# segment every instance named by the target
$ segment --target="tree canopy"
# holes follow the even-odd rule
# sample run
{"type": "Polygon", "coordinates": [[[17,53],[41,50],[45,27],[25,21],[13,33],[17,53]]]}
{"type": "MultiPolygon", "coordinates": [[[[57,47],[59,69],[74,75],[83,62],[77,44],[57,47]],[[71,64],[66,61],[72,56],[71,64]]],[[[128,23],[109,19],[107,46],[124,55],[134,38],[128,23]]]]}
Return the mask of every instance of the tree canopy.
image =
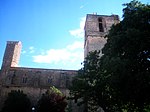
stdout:
{"type": "Polygon", "coordinates": [[[37,112],[65,112],[65,109],[67,105],[67,103],[65,99],[66,97],[62,94],[60,90],[59,90],[53,86],[54,87],[52,87],[44,93],[38,102],[37,107],[37,112]]]}
{"type": "Polygon", "coordinates": [[[96,91],[94,90],[98,90],[96,88],[96,84],[98,80],[97,81],[98,76],[97,76],[99,71],[99,67],[98,63],[99,61],[99,57],[98,52],[94,51],[96,52],[92,52],[91,55],[88,55],[85,62],[84,63],[84,67],[78,71],[78,76],[74,78],[74,80],[72,82],[72,86],[70,87],[70,91],[71,99],[75,99],[75,102],[78,102],[78,106],[79,105],[85,104],[86,108],[85,106],[85,111],[90,108],[91,111],[95,111],[93,110],[98,109],[94,107],[97,106],[97,103],[92,101],[96,98],[97,100],[95,93],[96,95],[96,91]],[[89,104],[90,102],[90,106],[89,104]]]}
{"type": "Polygon", "coordinates": [[[124,14],[123,15],[123,19],[120,23],[115,26],[113,26],[109,33],[107,37],[108,39],[106,44],[104,48],[103,49],[104,56],[102,58],[102,63],[106,63],[105,64],[104,68],[114,81],[111,83],[117,91],[118,95],[123,102],[137,109],[137,108],[141,109],[145,107],[145,105],[149,105],[150,98],[149,94],[150,94],[149,90],[150,88],[150,5],[146,5],[134,0],[129,3],[123,5],[127,7],[123,9],[124,14]]]}
{"type": "Polygon", "coordinates": [[[106,37],[107,37],[107,42],[104,47],[102,51],[104,55],[100,58],[96,51],[90,54],[86,59],[84,63],[84,67],[79,71],[79,75],[74,79],[73,84],[71,88],[71,94],[73,99],[83,99],[82,103],[83,102],[93,102],[104,109],[107,112],[125,111],[129,111],[144,112],[149,107],[150,103],[150,44],[150,4],[143,4],[138,1],[134,0],[129,3],[124,4],[125,8],[123,10],[123,20],[118,24],[113,26],[106,37]]]}
{"type": "Polygon", "coordinates": [[[8,96],[4,103],[4,105],[1,112],[31,112],[31,103],[29,99],[26,94],[23,93],[23,91],[17,90],[19,91],[13,90],[9,93],[8,92],[8,96]]]}

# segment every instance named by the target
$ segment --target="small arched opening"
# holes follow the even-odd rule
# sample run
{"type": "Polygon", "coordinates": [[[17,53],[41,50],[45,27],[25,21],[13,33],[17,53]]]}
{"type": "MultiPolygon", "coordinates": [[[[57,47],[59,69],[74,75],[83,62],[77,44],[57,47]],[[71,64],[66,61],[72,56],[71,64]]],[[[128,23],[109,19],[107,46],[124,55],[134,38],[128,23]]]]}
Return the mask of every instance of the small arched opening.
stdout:
{"type": "Polygon", "coordinates": [[[99,30],[100,32],[104,32],[103,23],[102,18],[99,18],[98,20],[99,26],[99,30]]]}

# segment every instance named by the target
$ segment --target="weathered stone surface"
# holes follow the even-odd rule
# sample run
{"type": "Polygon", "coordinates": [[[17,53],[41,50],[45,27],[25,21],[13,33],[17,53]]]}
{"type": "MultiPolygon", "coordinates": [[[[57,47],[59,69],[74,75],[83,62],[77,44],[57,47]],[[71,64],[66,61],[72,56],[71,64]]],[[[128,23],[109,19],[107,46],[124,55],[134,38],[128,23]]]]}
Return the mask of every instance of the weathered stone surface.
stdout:
{"type": "MultiPolygon", "coordinates": [[[[69,92],[68,88],[71,84],[73,77],[77,75],[77,71],[76,70],[72,70],[52,69],[30,68],[22,67],[18,67],[19,57],[20,59],[21,45],[22,47],[21,42],[17,41],[8,41],[7,43],[2,65],[0,72],[0,109],[1,109],[5,99],[8,94],[11,90],[21,90],[28,95],[28,96],[31,100],[32,104],[35,105],[43,93],[52,86],[56,87],[60,90],[67,96],[69,96],[69,92]]],[[[119,23],[119,17],[116,15],[106,16],[108,15],[100,15],[88,14],[86,18],[85,27],[85,37],[84,50],[84,54],[85,58],[87,56],[89,52],[96,50],[101,50],[104,46],[107,41],[105,37],[113,24],[115,24],[119,23]]],[[[83,107],[79,108],[78,108],[76,104],[72,102],[69,103],[72,105],[73,112],[83,112],[83,107]]]]}
{"type": "Polygon", "coordinates": [[[104,38],[108,33],[112,25],[115,24],[119,23],[119,19],[118,15],[112,15],[110,16],[106,15],[102,15],[88,14],[86,18],[85,27],[85,34],[84,51],[84,57],[86,57],[87,56],[89,52],[97,50],[100,50],[101,51],[107,41],[107,38],[104,38]]]}
{"type": "Polygon", "coordinates": [[[33,105],[35,105],[43,93],[52,86],[54,86],[60,90],[65,94],[63,95],[69,96],[69,92],[68,88],[71,84],[72,79],[76,74],[77,76],[77,71],[75,70],[71,70],[53,69],[49,69],[35,68],[17,67],[19,61],[21,49],[21,42],[17,41],[8,41],[7,44],[5,52],[1,69],[0,74],[0,110],[6,97],[11,90],[21,90],[28,95],[28,96],[32,102],[33,105]]]}
{"type": "Polygon", "coordinates": [[[58,88],[68,88],[71,83],[72,78],[76,75],[77,71],[73,70],[65,70],[49,69],[45,69],[31,68],[15,67],[11,67],[7,73],[2,75],[5,75],[4,79],[3,77],[4,82],[3,85],[7,86],[11,85],[16,86],[22,86],[44,88],[49,88],[50,86],[54,86],[58,88]]]}
{"type": "Polygon", "coordinates": [[[21,50],[22,46],[20,41],[7,41],[7,44],[6,49],[4,55],[2,66],[5,70],[7,68],[8,69],[10,67],[17,67],[18,65],[18,64],[20,57],[21,50]]]}

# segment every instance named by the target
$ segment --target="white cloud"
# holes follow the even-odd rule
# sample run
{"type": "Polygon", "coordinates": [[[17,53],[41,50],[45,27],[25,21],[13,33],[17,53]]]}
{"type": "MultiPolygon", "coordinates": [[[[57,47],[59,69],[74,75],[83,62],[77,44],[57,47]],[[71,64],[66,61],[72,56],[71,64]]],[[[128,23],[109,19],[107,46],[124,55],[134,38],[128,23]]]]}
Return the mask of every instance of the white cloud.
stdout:
{"type": "Polygon", "coordinates": [[[84,8],[84,5],[82,5],[81,4],[80,9],[84,8]]]}
{"type": "Polygon", "coordinates": [[[80,50],[80,48],[83,49],[83,42],[77,41],[75,41],[72,45],[68,45],[66,48],[70,50],[75,50],[79,48],[80,50]]]}
{"type": "Polygon", "coordinates": [[[32,46],[30,46],[29,49],[29,53],[34,53],[35,52],[35,48],[32,46]]]}
{"type": "Polygon", "coordinates": [[[61,64],[65,65],[66,64],[70,64],[78,62],[80,63],[82,62],[84,57],[83,56],[83,42],[75,41],[77,42],[72,43],[74,44],[69,45],[64,48],[60,49],[50,49],[46,51],[44,52],[46,53],[42,53],[38,55],[33,56],[33,61],[37,63],[41,63],[56,64],[61,64]]]}
{"type": "Polygon", "coordinates": [[[21,54],[25,54],[26,52],[24,49],[21,53],[21,54]]]}
{"type": "Polygon", "coordinates": [[[30,46],[29,49],[32,50],[35,48],[32,46],[30,46]]]}
{"type": "MultiPolygon", "coordinates": [[[[63,48],[59,49],[50,49],[46,51],[42,50],[40,54],[36,55],[33,56],[33,62],[43,64],[60,65],[68,68],[69,67],[74,68],[78,68],[78,69],[82,67],[81,62],[83,62],[84,58],[84,44],[83,40],[84,34],[84,29],[85,21],[86,17],[82,17],[80,20],[80,24],[79,28],[72,30],[69,31],[71,35],[76,37],[78,38],[82,38],[82,41],[76,41],[71,44],[70,44],[63,48]]],[[[33,49],[34,51],[34,47],[30,47],[31,52],[33,49]]]]}
{"type": "Polygon", "coordinates": [[[88,3],[81,5],[80,8],[81,9],[85,7],[88,3]]]}
{"type": "Polygon", "coordinates": [[[82,17],[80,20],[80,27],[76,29],[72,30],[69,31],[71,35],[79,38],[84,37],[84,29],[85,21],[86,17],[82,17]]]}

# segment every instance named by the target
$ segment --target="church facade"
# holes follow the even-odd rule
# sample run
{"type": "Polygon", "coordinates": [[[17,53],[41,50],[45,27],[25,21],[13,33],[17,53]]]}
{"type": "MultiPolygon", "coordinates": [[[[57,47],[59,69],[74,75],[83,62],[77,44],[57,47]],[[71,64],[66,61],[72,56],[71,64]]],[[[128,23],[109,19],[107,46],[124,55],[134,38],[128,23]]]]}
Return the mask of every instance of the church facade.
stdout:
{"type": "MultiPolygon", "coordinates": [[[[0,108],[2,108],[3,103],[5,100],[8,94],[11,90],[21,90],[26,94],[27,94],[31,101],[34,106],[37,102],[43,93],[52,86],[54,86],[60,90],[67,96],[69,96],[69,91],[68,87],[71,85],[72,78],[77,75],[77,71],[76,70],[72,70],[52,69],[32,68],[22,67],[18,67],[19,59],[20,59],[21,47],[22,45],[20,41],[7,41],[7,43],[4,55],[0,72],[0,108]]],[[[117,15],[113,15],[109,16],[104,15],[88,14],[86,18],[85,27],[85,31],[84,52],[84,57],[86,57],[87,56],[89,52],[96,50],[101,50],[107,41],[105,37],[113,24],[115,24],[119,23],[119,18],[117,15]]],[[[82,112],[82,110],[74,109],[73,108],[73,112],[82,112]]]]}

